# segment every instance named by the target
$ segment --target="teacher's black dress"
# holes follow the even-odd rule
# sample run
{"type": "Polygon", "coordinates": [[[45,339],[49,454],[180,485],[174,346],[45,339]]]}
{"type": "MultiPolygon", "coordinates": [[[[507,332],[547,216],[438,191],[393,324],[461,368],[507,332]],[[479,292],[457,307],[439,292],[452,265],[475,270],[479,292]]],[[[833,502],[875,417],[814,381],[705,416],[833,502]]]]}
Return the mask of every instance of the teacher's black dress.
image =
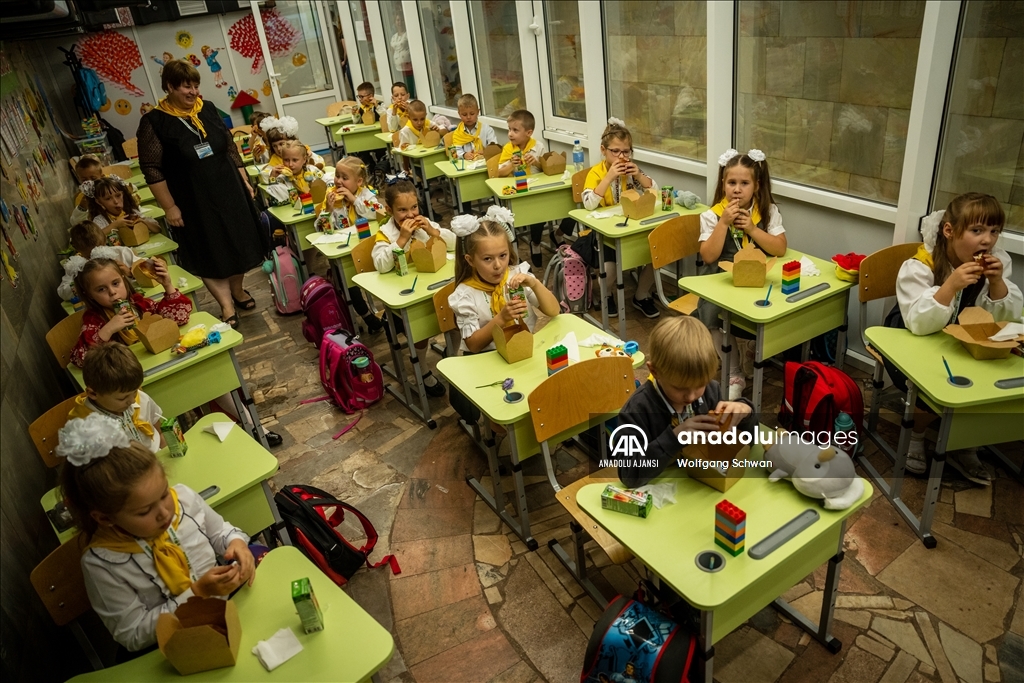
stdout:
{"type": "Polygon", "coordinates": [[[182,215],[183,227],[171,227],[183,268],[203,278],[222,279],[241,274],[260,265],[269,249],[268,238],[261,229],[258,212],[239,172],[244,165],[228,130],[213,104],[205,101],[199,116],[207,134],[202,140],[190,122],[155,109],[142,117],[137,133],[140,167],[149,185],[166,181],[169,192],[182,215]],[[208,142],[213,154],[200,159],[195,147],[208,142]]]}

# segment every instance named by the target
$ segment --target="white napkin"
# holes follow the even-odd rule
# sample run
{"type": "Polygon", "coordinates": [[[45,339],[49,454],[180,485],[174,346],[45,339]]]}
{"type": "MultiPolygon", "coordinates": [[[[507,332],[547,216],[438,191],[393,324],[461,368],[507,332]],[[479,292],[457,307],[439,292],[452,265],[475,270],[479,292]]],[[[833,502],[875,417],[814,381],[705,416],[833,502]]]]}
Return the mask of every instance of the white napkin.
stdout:
{"type": "Polygon", "coordinates": [[[217,436],[222,444],[236,423],[228,421],[229,422],[215,422],[204,427],[204,431],[208,432],[217,436]]]}
{"type": "Polygon", "coordinates": [[[312,244],[344,243],[350,239],[348,236],[355,232],[355,228],[349,228],[332,234],[323,233],[319,233],[309,236],[308,241],[312,244]]]}
{"type": "Polygon", "coordinates": [[[800,259],[801,271],[801,275],[809,277],[816,276],[820,276],[821,272],[808,257],[805,256],[800,259]]]}
{"type": "Polygon", "coordinates": [[[590,218],[598,219],[609,218],[614,216],[623,215],[623,210],[621,204],[620,204],[601,211],[594,211],[587,215],[590,218]]]}
{"type": "Polygon", "coordinates": [[[455,254],[450,252],[446,254],[446,259],[450,261],[454,261],[455,259],[455,254]]]}
{"type": "Polygon", "coordinates": [[[579,348],[575,332],[570,332],[554,345],[562,345],[566,348],[569,361],[574,363],[580,361],[579,348]]]}
{"type": "Polygon", "coordinates": [[[573,173],[567,168],[563,173],[561,178],[563,182],[566,182],[571,180],[573,173]]]}
{"type": "Polygon", "coordinates": [[[476,159],[466,162],[465,167],[466,170],[473,170],[482,168],[486,168],[487,160],[482,158],[476,159]]]}
{"type": "Polygon", "coordinates": [[[211,327],[211,331],[215,331],[223,334],[228,332],[232,330],[231,326],[228,323],[220,322],[215,324],[211,327]]]}
{"type": "Polygon", "coordinates": [[[605,344],[616,347],[622,345],[621,341],[614,337],[603,333],[595,333],[579,342],[579,346],[592,347],[597,347],[605,344]]]}
{"type": "Polygon", "coordinates": [[[182,276],[178,280],[176,285],[179,290],[188,286],[188,281],[186,277],[182,276]]]}
{"type": "Polygon", "coordinates": [[[267,671],[272,671],[304,649],[290,628],[282,628],[267,640],[261,640],[253,647],[252,652],[258,659],[267,671]]]}
{"type": "Polygon", "coordinates": [[[1005,326],[997,333],[989,337],[989,340],[994,341],[1010,341],[1014,340],[1019,336],[1024,335],[1024,323],[1011,322],[1005,326]]]}
{"type": "Polygon", "coordinates": [[[675,494],[676,490],[676,486],[675,482],[667,482],[669,483],[650,484],[640,487],[634,490],[641,492],[647,492],[651,494],[654,507],[660,509],[666,505],[676,503],[676,499],[675,494]]]}

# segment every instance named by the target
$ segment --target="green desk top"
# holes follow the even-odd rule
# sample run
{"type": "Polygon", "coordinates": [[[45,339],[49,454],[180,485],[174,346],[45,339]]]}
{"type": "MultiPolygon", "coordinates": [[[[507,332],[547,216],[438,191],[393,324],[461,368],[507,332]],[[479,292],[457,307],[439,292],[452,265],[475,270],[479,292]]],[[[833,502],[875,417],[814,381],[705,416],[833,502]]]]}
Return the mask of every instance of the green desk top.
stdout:
{"type": "MultiPolygon", "coordinates": [[[[356,274],[353,279],[354,283],[382,301],[389,309],[398,310],[407,308],[426,300],[431,300],[436,291],[427,289],[428,285],[454,277],[455,273],[454,260],[450,258],[441,269],[434,273],[419,273],[411,263],[409,274],[403,277],[393,270],[383,274],[376,271],[356,274]],[[416,288],[412,294],[402,296],[399,292],[410,287],[416,278],[416,288]]],[[[455,257],[450,252],[448,256],[455,257]]]]}
{"type": "Polygon", "coordinates": [[[855,283],[840,280],[835,275],[835,263],[789,249],[783,257],[777,258],[773,267],[768,272],[763,288],[740,288],[732,286],[732,273],[724,271],[710,275],[682,277],[679,281],[680,287],[712,302],[716,305],[755,323],[767,323],[855,287],[855,283]],[[815,277],[800,277],[800,291],[827,282],[831,286],[795,303],[788,303],[781,290],[782,266],[789,261],[799,261],[805,254],[822,273],[815,277]],[[764,301],[769,285],[773,285],[770,297],[772,305],[767,307],[756,306],[754,301],[764,301]]]}
{"type": "Polygon", "coordinates": [[[486,165],[482,165],[477,168],[472,168],[468,167],[474,162],[466,162],[467,166],[465,170],[457,170],[451,161],[446,160],[437,162],[434,165],[446,176],[450,178],[459,178],[476,175],[487,171],[486,165]]]}
{"type": "MultiPolygon", "coordinates": [[[[593,229],[605,236],[613,239],[651,231],[670,217],[673,212],[679,216],[698,215],[709,208],[701,205],[691,210],[675,204],[670,211],[665,212],[661,210],[660,200],[656,203],[655,214],[641,220],[650,220],[650,223],[642,224],[640,220],[629,220],[626,227],[618,227],[625,217],[621,215],[598,219],[588,217],[594,212],[586,209],[578,209],[571,211],[569,215],[580,223],[593,229]]],[[[605,210],[612,207],[601,207],[595,211],[605,210]]]]}
{"type": "MultiPolygon", "coordinates": [[[[355,228],[350,228],[343,231],[339,231],[334,234],[343,236],[352,235],[347,241],[323,243],[324,244],[314,243],[313,240],[318,239],[324,233],[314,232],[304,237],[312,246],[315,249],[329,259],[334,259],[343,257],[349,254],[360,242],[357,232],[355,228]]],[[[371,236],[375,235],[379,229],[379,225],[377,221],[370,221],[369,224],[371,236]]]]}
{"type": "MultiPolygon", "coordinates": [[[[526,399],[514,404],[506,403],[503,399],[504,393],[499,386],[484,386],[511,376],[514,380],[514,390],[521,392],[526,396],[548,377],[545,359],[545,351],[570,332],[575,332],[578,342],[596,333],[605,334],[602,330],[583,320],[571,315],[557,315],[534,335],[534,352],[532,357],[515,364],[509,364],[495,351],[486,352],[473,355],[444,358],[437,364],[437,371],[495,422],[501,424],[512,424],[528,416],[529,407],[526,399]]],[[[580,361],[595,357],[596,348],[580,346],[580,361]]],[[[635,367],[644,360],[641,353],[633,357],[635,367]]]]}
{"type": "MultiPolygon", "coordinates": [[[[652,511],[646,520],[601,508],[600,495],[606,485],[600,483],[584,486],[577,494],[577,501],[582,509],[690,603],[700,609],[713,610],[724,605],[775,569],[786,572],[786,563],[805,547],[842,522],[871,498],[872,485],[864,480],[865,490],[859,501],[846,510],[825,510],[818,501],[800,495],[788,481],[769,483],[767,470],[747,470],[745,476],[724,494],[698,481],[676,473],[661,477],[658,482],[675,481],[677,503],[652,511]],[[724,498],[746,512],[746,552],[733,558],[714,543],[715,507],[724,498]],[[820,517],[813,525],[762,559],[750,559],[749,549],[806,509],[816,509],[820,517]],[[725,557],[725,568],[713,573],[702,571],[695,563],[696,554],[705,550],[716,550],[725,557]]],[[[769,602],[802,578],[802,574],[780,588],[775,595],[742,596],[749,601],[769,602]]],[[[761,446],[751,447],[749,460],[761,460],[765,455],[761,446]]]]}
{"type": "Polygon", "coordinates": [[[134,169],[139,168],[139,160],[138,158],[134,158],[130,160],[127,164],[129,168],[134,169]]]}
{"type": "Polygon", "coordinates": [[[386,143],[390,145],[392,144],[392,132],[382,132],[375,134],[375,137],[386,143]]]}
{"type": "Polygon", "coordinates": [[[503,188],[515,185],[515,180],[513,176],[486,179],[486,183],[495,197],[501,200],[513,201],[518,198],[523,198],[533,195],[572,188],[571,178],[564,181],[562,175],[553,176],[540,174],[529,174],[528,179],[529,192],[506,196],[502,194],[503,188]],[[534,186],[551,185],[540,189],[534,189],[534,186]]]}
{"type": "MultiPolygon", "coordinates": [[[[198,350],[197,355],[144,377],[143,388],[159,380],[197,364],[209,357],[226,352],[242,343],[243,336],[235,330],[221,332],[221,343],[211,344],[198,350]]],[[[145,371],[178,357],[172,356],[170,348],[158,354],[150,354],[140,342],[129,347],[138,358],[145,371]]],[[[178,329],[182,335],[196,325],[205,324],[208,332],[221,321],[209,313],[193,311],[189,321],[178,329]]],[[[68,368],[79,387],[83,387],[82,370],[70,363],[68,368]]]]}
{"type": "Polygon", "coordinates": [[[911,379],[919,389],[941,406],[954,408],[1024,399],[1024,388],[1000,389],[993,386],[996,380],[1024,376],[1024,358],[1012,354],[1005,359],[991,360],[975,360],[960,342],[951,336],[941,332],[926,336],[915,336],[909,330],[881,327],[871,327],[864,332],[871,344],[911,379]],[[972,386],[963,388],[950,385],[941,357],[946,359],[954,375],[965,376],[973,382],[972,386]]]}
{"type": "Polygon", "coordinates": [[[160,255],[177,250],[178,244],[169,237],[163,234],[151,234],[150,239],[141,245],[132,248],[136,255],[143,257],[148,257],[160,255]]]}
{"type": "MultiPolygon", "coordinates": [[[[189,273],[178,265],[170,264],[168,267],[173,282],[178,290],[182,293],[187,295],[197,290],[204,285],[200,278],[189,273]],[[178,287],[179,278],[186,278],[186,286],[178,287]]],[[[147,298],[162,297],[164,290],[162,285],[158,284],[150,288],[135,288],[147,298]]],[[[74,310],[70,302],[64,301],[62,306],[68,315],[73,314],[74,310]]]]}
{"type": "Polygon", "coordinates": [[[136,186],[136,188],[141,188],[147,186],[148,184],[145,179],[144,174],[140,173],[132,176],[128,179],[128,182],[136,186]]]}
{"type": "Polygon", "coordinates": [[[375,129],[380,130],[380,122],[368,125],[361,123],[361,118],[358,123],[353,123],[351,115],[341,115],[339,116],[319,118],[314,120],[318,125],[327,126],[341,125],[353,129],[348,132],[357,133],[375,129]]]}
{"type": "Polygon", "coordinates": [[[349,123],[339,122],[333,133],[336,136],[342,136],[374,132],[380,132],[381,128],[380,123],[368,124],[370,125],[359,123],[355,124],[351,123],[351,119],[349,117],[349,123]]]}
{"type": "Polygon", "coordinates": [[[148,187],[142,187],[138,189],[138,196],[140,204],[151,203],[155,201],[155,199],[151,189],[147,186],[148,187]]]}
{"type": "Polygon", "coordinates": [[[242,628],[241,640],[236,666],[197,673],[183,679],[158,650],[124,664],[75,677],[72,681],[136,682],[143,681],[195,682],[216,681],[345,682],[364,681],[389,661],[394,650],[394,641],[391,635],[353,600],[294,547],[282,546],[271,551],[259,566],[253,587],[243,587],[233,598],[242,628]],[[267,672],[251,652],[258,641],[268,639],[281,628],[290,628],[304,649],[272,672],[267,672]],[[290,581],[304,577],[309,578],[323,614],[324,630],[308,634],[303,632],[291,598],[290,581]]]}
{"type": "Polygon", "coordinates": [[[140,206],[140,212],[144,217],[156,220],[161,219],[165,217],[165,211],[157,204],[148,204],[146,205],[140,206]]]}
{"type": "Polygon", "coordinates": [[[284,224],[288,225],[315,220],[317,214],[311,213],[307,214],[295,211],[292,205],[281,205],[283,206],[270,207],[269,211],[284,224]]]}
{"type": "Polygon", "coordinates": [[[424,159],[436,154],[447,154],[443,143],[435,147],[424,147],[420,145],[413,145],[405,149],[401,149],[396,146],[393,148],[396,153],[412,159],[424,159]]]}

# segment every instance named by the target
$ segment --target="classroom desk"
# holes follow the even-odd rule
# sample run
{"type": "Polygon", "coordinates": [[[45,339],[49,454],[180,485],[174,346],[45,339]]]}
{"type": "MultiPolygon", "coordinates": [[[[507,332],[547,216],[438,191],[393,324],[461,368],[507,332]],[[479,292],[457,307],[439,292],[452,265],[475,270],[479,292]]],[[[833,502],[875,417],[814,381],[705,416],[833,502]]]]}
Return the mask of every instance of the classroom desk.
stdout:
{"type": "Polygon", "coordinates": [[[394,153],[410,160],[414,168],[418,169],[417,180],[421,182],[427,204],[427,214],[431,220],[435,220],[428,184],[429,180],[442,175],[441,170],[437,167],[436,162],[447,160],[447,152],[442,142],[438,147],[426,148],[420,145],[413,145],[405,149],[393,148],[394,153]]]}
{"type": "Polygon", "coordinates": [[[491,193],[500,204],[513,211],[517,228],[559,220],[568,216],[576,206],[573,200],[571,179],[564,181],[562,175],[553,176],[538,174],[528,175],[528,192],[505,196],[501,193],[505,187],[514,187],[515,181],[514,177],[490,178],[484,181],[491,193]]]}
{"type": "Polygon", "coordinates": [[[996,380],[1024,377],[1024,358],[1012,354],[1006,359],[980,361],[973,358],[958,340],[942,332],[926,336],[916,336],[907,330],[883,327],[869,327],[864,333],[872,346],[908,377],[908,391],[903,422],[912,421],[917,397],[921,399],[941,418],[920,520],[911,512],[901,497],[910,430],[902,429],[897,449],[893,451],[877,431],[879,401],[873,401],[866,423],[867,434],[895,462],[890,486],[861,452],[857,459],[895,508],[928,548],[933,548],[937,542],[930,532],[940,488],[946,453],[950,450],[986,446],[1002,461],[1002,465],[1019,477],[1022,469],[989,445],[1024,439],[1024,388],[1001,389],[995,386],[996,380]],[[971,380],[973,386],[962,388],[951,384],[942,363],[945,357],[953,373],[971,380]]]}
{"type": "MultiPolygon", "coordinates": [[[[243,342],[243,336],[234,329],[221,333],[221,342],[198,349],[195,355],[184,358],[171,354],[170,348],[158,354],[150,354],[140,342],[129,347],[139,359],[144,371],[143,388],[161,408],[165,416],[179,415],[230,392],[239,415],[248,410],[253,427],[253,435],[264,447],[268,447],[263,431],[259,428],[260,420],[233,350],[243,342]],[[172,365],[156,370],[154,369],[172,360],[178,361],[172,365]]],[[[189,322],[179,328],[181,335],[196,325],[205,324],[208,331],[220,321],[211,314],[193,310],[189,322]]],[[[84,390],[81,368],[69,363],[67,368],[79,391],[84,390]]]]}
{"type": "MultiPolygon", "coordinates": [[[[331,236],[316,232],[305,236],[311,246],[325,256],[334,274],[335,287],[342,292],[348,304],[350,316],[353,325],[357,325],[358,318],[352,305],[351,298],[348,293],[349,283],[356,274],[354,262],[349,256],[360,241],[355,228],[351,228],[344,231],[335,232],[346,241],[313,242],[331,236]]],[[[370,221],[369,225],[371,236],[375,235],[379,229],[378,221],[370,221]]]]}
{"type": "MultiPolygon", "coordinates": [[[[193,311],[199,311],[198,302],[194,292],[204,285],[200,278],[189,273],[179,266],[175,265],[168,265],[169,271],[172,281],[180,292],[187,295],[193,303],[193,311]],[[180,278],[185,278],[186,282],[185,286],[177,287],[180,278]]],[[[136,285],[136,290],[148,298],[158,301],[163,297],[164,291],[162,285],[158,284],[150,288],[140,288],[136,285]]],[[[67,315],[72,315],[75,310],[71,302],[63,301],[62,306],[67,315]]]]}
{"type": "Polygon", "coordinates": [[[173,239],[162,233],[157,234],[151,234],[148,241],[132,249],[137,256],[149,258],[149,257],[166,255],[171,265],[176,262],[172,253],[178,249],[178,244],[173,239]]]}
{"type": "Polygon", "coordinates": [[[269,552],[258,567],[256,580],[251,587],[244,587],[232,598],[237,608],[242,630],[236,666],[195,673],[183,679],[158,650],[123,664],[74,677],[72,683],[157,681],[201,683],[208,681],[269,681],[301,683],[378,680],[376,674],[390,659],[394,650],[394,637],[294,547],[282,546],[269,552]],[[267,672],[251,652],[258,641],[267,639],[282,628],[290,628],[304,649],[272,672],[267,672]],[[324,630],[309,634],[304,634],[291,597],[291,580],[308,577],[323,613],[324,630]]]}
{"type": "Polygon", "coordinates": [[[136,158],[130,159],[127,163],[130,169],[134,170],[140,168],[139,160],[136,156],[136,158]]]}
{"type": "Polygon", "coordinates": [[[456,213],[460,213],[463,203],[481,199],[485,199],[491,196],[490,188],[486,185],[487,171],[486,164],[479,167],[473,167],[474,162],[465,162],[465,170],[458,170],[450,160],[435,162],[435,166],[447,177],[453,189],[455,203],[453,208],[456,213]]]}
{"type": "MultiPolygon", "coordinates": [[[[538,544],[531,535],[525,490],[520,464],[525,459],[541,452],[529,415],[528,395],[548,377],[544,352],[570,332],[575,332],[577,341],[602,331],[590,323],[572,315],[558,315],[535,333],[533,357],[515,364],[509,364],[495,351],[466,356],[443,358],[436,369],[492,422],[506,426],[511,449],[512,474],[515,492],[512,500],[519,518],[518,522],[507,513],[499,474],[496,447],[474,433],[473,438],[488,457],[494,494],[484,488],[476,479],[471,478],[466,481],[495,513],[533,550],[538,544]],[[524,399],[516,403],[506,403],[501,386],[484,386],[508,378],[514,378],[514,390],[524,394],[524,399]]],[[[550,439],[551,444],[564,441],[599,423],[602,418],[595,416],[589,425],[582,425],[550,439]]],[[[580,361],[596,357],[594,347],[580,347],[580,361]]],[[[634,369],[645,362],[643,352],[632,356],[634,369]]]]}
{"type": "MultiPolygon", "coordinates": [[[[676,592],[702,613],[699,643],[705,663],[703,681],[711,683],[713,674],[713,645],[770,603],[835,654],[843,645],[830,634],[832,615],[839,583],[846,519],[871,499],[872,487],[867,481],[861,499],[845,510],[824,510],[818,501],[800,495],[788,481],[769,483],[766,470],[750,470],[725,494],[685,476],[665,475],[659,481],[675,481],[677,503],[653,510],[646,520],[601,508],[600,496],[605,483],[584,485],[576,495],[579,506],[676,592]],[[825,562],[829,562],[819,624],[814,624],[779,597],[825,562]],[[724,498],[746,512],[746,551],[734,558],[714,543],[715,507],[724,498]],[[749,557],[750,548],[808,508],[818,511],[819,520],[761,560],[749,557]],[[696,565],[697,554],[706,550],[716,550],[726,561],[721,570],[707,573],[696,565]]],[[[759,460],[765,455],[761,446],[753,446],[748,459],[759,460]]]]}
{"type": "Polygon", "coordinates": [[[143,173],[139,173],[132,176],[126,181],[133,185],[138,189],[140,189],[147,186],[148,184],[143,173]]]}
{"type": "Polygon", "coordinates": [[[151,189],[147,186],[138,188],[138,200],[141,205],[153,205],[157,204],[151,189]]]}
{"type": "MultiPolygon", "coordinates": [[[[619,337],[625,337],[626,331],[623,271],[647,265],[652,262],[648,240],[648,234],[664,221],[677,216],[698,215],[709,208],[701,205],[691,210],[681,206],[673,206],[671,211],[662,211],[659,198],[653,216],[640,220],[629,220],[625,226],[619,226],[625,220],[623,215],[597,219],[590,217],[592,211],[584,209],[570,210],[569,215],[581,224],[593,229],[601,235],[602,244],[616,250],[616,278],[619,330],[619,337]]],[[[607,294],[606,277],[600,277],[601,326],[610,332],[607,308],[604,304],[607,294]]],[[[601,207],[597,211],[606,210],[613,207],[601,207]]],[[[663,300],[663,304],[667,307],[669,302],[663,300]]],[[[661,277],[656,272],[654,277],[661,277]]]]}
{"type": "Polygon", "coordinates": [[[436,427],[429,405],[423,381],[419,351],[413,344],[441,333],[433,302],[435,290],[427,289],[429,285],[453,279],[455,274],[454,254],[449,254],[449,259],[441,269],[434,273],[419,273],[410,262],[410,273],[402,278],[393,270],[383,274],[375,271],[353,275],[353,282],[368,294],[381,300],[388,312],[387,321],[393,341],[398,339],[394,320],[398,317],[402,320],[411,361],[414,380],[419,399],[419,405],[414,405],[411,385],[404,369],[400,346],[396,343],[391,346],[391,354],[394,365],[394,373],[388,372],[402,387],[401,393],[389,383],[386,388],[394,397],[427,424],[431,430],[436,427]],[[412,294],[404,295],[399,293],[412,285],[415,278],[417,286],[412,294]]]}
{"type": "MultiPolygon", "coordinates": [[[[808,342],[820,334],[839,328],[835,366],[842,367],[846,349],[847,312],[849,290],[856,284],[836,278],[834,263],[790,249],[777,259],[762,288],[738,288],[733,286],[731,273],[723,272],[708,275],[683,277],[678,281],[680,287],[714,303],[722,308],[723,329],[729,332],[731,324],[757,336],[754,364],[753,408],[755,415],[761,411],[762,386],[765,360],[790,348],[803,344],[806,358],[808,342]],[[806,255],[821,272],[821,276],[800,278],[800,292],[825,282],[830,287],[791,304],[781,292],[782,265],[790,261],[798,261],[806,255]],[[770,284],[772,288],[771,306],[763,307],[754,304],[765,299],[770,284]]],[[[722,369],[721,386],[727,388],[729,380],[729,353],[725,353],[722,369]]],[[[729,346],[728,335],[722,345],[729,346]]]]}
{"type": "Polygon", "coordinates": [[[301,246],[308,243],[308,237],[316,232],[315,225],[316,213],[305,214],[298,212],[290,205],[269,207],[268,211],[281,221],[289,232],[290,243],[295,246],[297,259],[299,263],[299,271],[303,282],[310,276],[305,262],[304,251],[301,246]]]}
{"type": "Polygon", "coordinates": [[[333,161],[337,161],[340,157],[335,154],[336,150],[340,150],[342,155],[387,148],[377,136],[381,131],[380,123],[369,124],[353,123],[351,115],[343,116],[327,117],[315,119],[316,123],[324,127],[333,161]]]}
{"type": "MultiPolygon", "coordinates": [[[[207,503],[232,524],[251,536],[255,535],[274,524],[276,507],[267,480],[278,471],[278,460],[242,429],[232,429],[223,443],[213,434],[203,431],[208,424],[230,420],[222,414],[214,413],[203,417],[185,433],[188,451],[184,457],[171,457],[166,448],[156,453],[171,484],[184,484],[198,493],[216,485],[220,490],[206,499],[207,503]]],[[[52,509],[59,499],[57,488],[47,492],[40,501],[44,511],[52,509]]],[[[74,536],[77,530],[72,528],[60,533],[53,529],[62,544],[74,536]]]]}

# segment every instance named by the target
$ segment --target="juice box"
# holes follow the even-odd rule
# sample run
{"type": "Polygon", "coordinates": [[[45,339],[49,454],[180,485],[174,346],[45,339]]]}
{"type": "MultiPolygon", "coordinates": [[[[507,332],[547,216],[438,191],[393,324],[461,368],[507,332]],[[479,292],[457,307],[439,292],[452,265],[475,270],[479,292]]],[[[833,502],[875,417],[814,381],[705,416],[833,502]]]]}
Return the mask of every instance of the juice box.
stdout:
{"type": "Polygon", "coordinates": [[[322,613],[308,577],[292,581],[291,586],[292,599],[300,618],[304,632],[308,634],[317,631],[322,631],[324,627],[322,613]]]}
{"type": "Polygon", "coordinates": [[[673,186],[665,186],[661,188],[662,211],[667,211],[671,210],[673,206],[673,202],[674,190],[673,186]]]}
{"type": "MultiPolygon", "coordinates": [[[[134,314],[130,300],[123,299],[114,303],[114,311],[115,315],[119,315],[122,311],[127,310],[134,314]]],[[[133,323],[124,329],[135,329],[135,324],[133,323]]]]}
{"type": "Polygon", "coordinates": [[[615,511],[634,516],[645,518],[649,515],[653,502],[652,496],[646,492],[639,492],[629,489],[619,487],[608,484],[601,495],[602,508],[615,511]]]}
{"type": "Polygon", "coordinates": [[[405,250],[397,247],[393,249],[393,253],[396,272],[401,276],[406,276],[409,272],[408,262],[405,250]]]}
{"type": "Polygon", "coordinates": [[[187,453],[188,447],[179,423],[177,417],[172,418],[166,418],[161,421],[160,430],[166,440],[169,451],[171,457],[182,457],[187,453]]]}

